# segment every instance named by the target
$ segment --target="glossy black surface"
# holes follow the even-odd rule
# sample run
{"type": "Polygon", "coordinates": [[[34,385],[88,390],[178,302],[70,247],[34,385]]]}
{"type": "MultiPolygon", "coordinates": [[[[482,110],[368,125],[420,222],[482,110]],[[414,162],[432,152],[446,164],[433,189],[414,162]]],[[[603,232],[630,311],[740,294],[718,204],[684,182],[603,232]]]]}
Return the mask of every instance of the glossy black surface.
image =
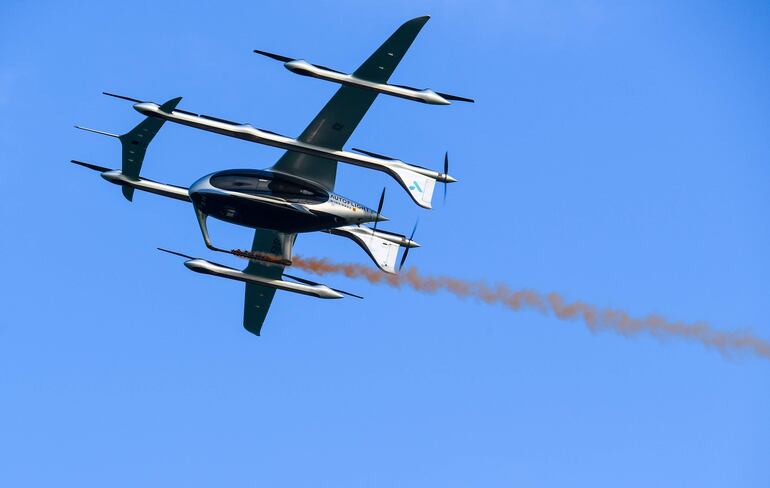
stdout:
{"type": "Polygon", "coordinates": [[[252,228],[270,229],[286,233],[312,232],[344,224],[342,219],[326,213],[308,210],[304,205],[320,204],[328,200],[329,195],[326,191],[299,179],[262,170],[228,170],[211,175],[208,180],[211,187],[193,191],[197,184],[191,188],[190,197],[194,205],[208,215],[219,220],[252,228]],[[254,196],[267,197],[259,200],[252,198],[254,196]]]}

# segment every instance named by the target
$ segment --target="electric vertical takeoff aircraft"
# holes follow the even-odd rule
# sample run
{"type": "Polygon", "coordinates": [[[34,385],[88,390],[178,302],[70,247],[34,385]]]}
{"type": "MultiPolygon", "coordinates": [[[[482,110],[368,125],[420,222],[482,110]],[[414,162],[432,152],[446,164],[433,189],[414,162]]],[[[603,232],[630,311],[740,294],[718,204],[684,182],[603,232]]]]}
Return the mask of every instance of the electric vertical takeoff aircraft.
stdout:
{"type": "Polygon", "coordinates": [[[457,181],[447,174],[448,160],[445,155],[443,173],[363,150],[345,151],[343,147],[379,93],[427,103],[447,105],[452,100],[473,102],[469,99],[432,91],[388,84],[389,78],[427,20],[427,16],[413,19],[401,25],[352,75],[262,51],[255,52],[283,61],[290,71],[338,83],[343,85],[297,139],[227,120],[177,109],[181,97],[157,104],[119,95],[105,94],[134,102],[134,108],[147,117],[127,134],[118,135],[92,129],[78,128],[118,138],[122,146],[122,169],[116,170],[79,161],[72,162],[99,172],[103,178],[122,187],[123,194],[130,202],[136,189],[192,203],[206,246],[212,250],[249,259],[248,267],[240,270],[172,251],[166,251],[186,258],[185,265],[193,271],[245,282],[244,328],[255,334],[259,334],[276,290],[284,290],[324,298],[341,298],[345,295],[356,296],[309,280],[284,273],[284,268],[292,264],[292,248],[298,233],[320,231],[349,238],[356,242],[383,272],[395,273],[398,250],[404,248],[399,268],[403,265],[409,249],[420,246],[410,237],[377,229],[378,222],[389,220],[381,215],[384,191],[376,211],[333,193],[338,161],[382,171],[395,178],[419,206],[430,209],[435,182],[449,183],[457,181]],[[265,170],[239,169],[220,171],[202,177],[188,188],[160,183],[141,177],[140,172],[148,145],[166,121],[177,123],[288,150],[271,168],[265,170]],[[251,250],[226,250],[213,245],[206,225],[209,217],[255,229],[251,250]]]}

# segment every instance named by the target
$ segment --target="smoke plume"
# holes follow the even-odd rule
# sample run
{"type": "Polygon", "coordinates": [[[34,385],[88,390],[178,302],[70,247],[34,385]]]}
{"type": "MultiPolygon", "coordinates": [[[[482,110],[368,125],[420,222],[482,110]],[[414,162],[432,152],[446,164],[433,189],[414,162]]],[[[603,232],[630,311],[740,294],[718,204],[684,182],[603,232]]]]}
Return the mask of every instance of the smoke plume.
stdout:
{"type": "Polygon", "coordinates": [[[442,276],[422,276],[414,267],[398,275],[390,275],[362,265],[333,263],[325,259],[293,257],[293,265],[306,271],[321,275],[330,273],[341,274],[351,278],[362,278],[374,284],[383,284],[398,288],[405,286],[427,293],[446,291],[462,298],[474,298],[489,304],[500,304],[512,310],[533,310],[547,315],[551,314],[561,320],[580,320],[593,332],[611,330],[626,336],[632,336],[644,333],[654,336],[661,340],[674,337],[689,340],[717,350],[725,356],[730,357],[739,353],[749,353],[770,360],[770,342],[743,331],[720,331],[703,322],[692,323],[672,322],[658,315],[650,315],[643,318],[635,318],[620,310],[600,308],[580,301],[568,302],[557,293],[542,293],[531,290],[513,290],[502,284],[491,286],[483,282],[474,282],[442,276]]]}

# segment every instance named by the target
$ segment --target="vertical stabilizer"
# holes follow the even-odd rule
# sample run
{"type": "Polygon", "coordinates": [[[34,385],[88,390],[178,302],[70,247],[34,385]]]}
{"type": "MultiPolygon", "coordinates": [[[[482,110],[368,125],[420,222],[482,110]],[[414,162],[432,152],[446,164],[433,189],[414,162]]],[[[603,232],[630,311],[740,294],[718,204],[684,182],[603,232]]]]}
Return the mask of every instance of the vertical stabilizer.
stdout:
{"type": "MultiPolygon", "coordinates": [[[[118,137],[122,146],[122,174],[131,179],[138,179],[146,152],[148,146],[163,125],[165,120],[152,117],[148,117],[130,131],[118,137]]],[[[181,97],[177,97],[166,102],[159,107],[165,112],[169,112],[173,111],[181,100],[181,97]]],[[[132,201],[134,188],[127,186],[123,186],[122,191],[127,200],[132,201]]]]}

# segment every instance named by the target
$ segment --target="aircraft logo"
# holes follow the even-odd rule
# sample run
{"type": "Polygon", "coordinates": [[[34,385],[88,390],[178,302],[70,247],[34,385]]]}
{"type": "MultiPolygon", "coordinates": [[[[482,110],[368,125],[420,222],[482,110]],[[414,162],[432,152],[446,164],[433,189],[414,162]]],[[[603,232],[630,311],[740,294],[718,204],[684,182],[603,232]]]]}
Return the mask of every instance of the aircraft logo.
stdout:
{"type": "Polygon", "coordinates": [[[408,189],[413,190],[417,189],[420,193],[423,193],[423,189],[421,188],[417,182],[418,181],[413,181],[413,185],[410,185],[408,189]]]}

